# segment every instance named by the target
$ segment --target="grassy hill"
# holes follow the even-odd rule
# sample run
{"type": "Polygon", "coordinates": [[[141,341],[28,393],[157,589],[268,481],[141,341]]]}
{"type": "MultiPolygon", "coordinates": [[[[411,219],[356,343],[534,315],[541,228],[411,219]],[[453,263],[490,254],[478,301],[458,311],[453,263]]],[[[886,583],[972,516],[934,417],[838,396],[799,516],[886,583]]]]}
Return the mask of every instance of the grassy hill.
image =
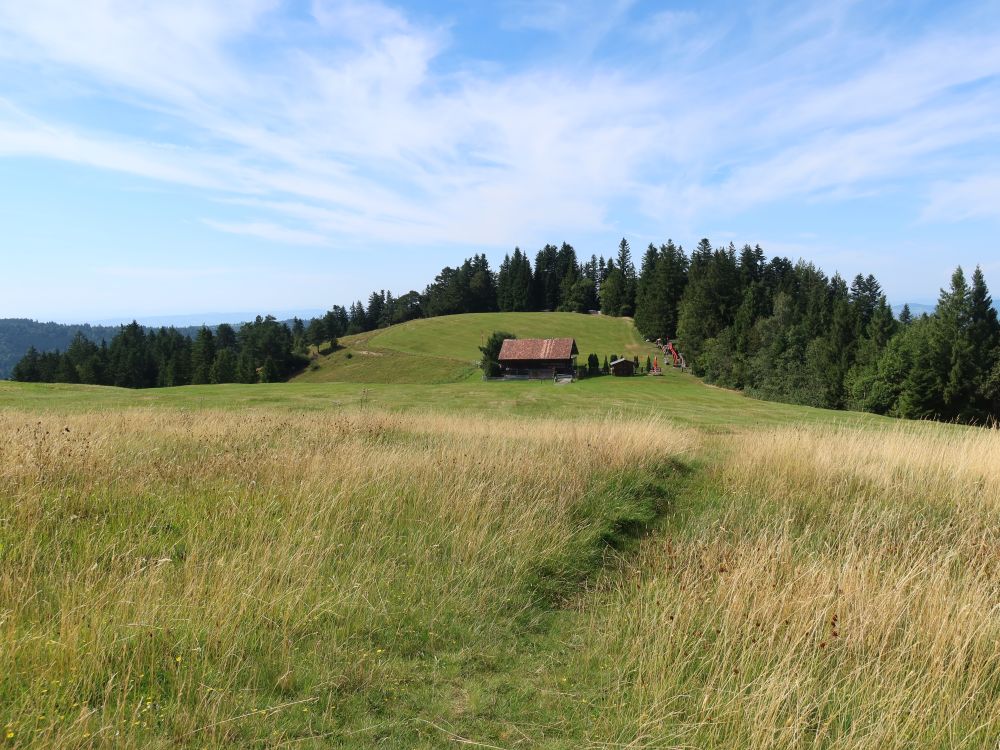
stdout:
{"type": "Polygon", "coordinates": [[[484,313],[459,315],[416,320],[381,330],[343,338],[337,351],[322,354],[311,368],[295,379],[300,382],[437,383],[455,382],[478,376],[479,347],[492,332],[500,330],[512,333],[520,338],[546,338],[569,337],[576,339],[582,362],[591,351],[602,357],[613,353],[645,356],[653,350],[644,343],[630,319],[567,313],[484,313]]]}
{"type": "MultiPolygon", "coordinates": [[[[334,382],[190,387],[133,391],[102,387],[0,383],[0,701],[3,740],[11,747],[577,748],[702,747],[877,749],[983,747],[1000,734],[996,529],[1000,527],[1000,432],[755,401],[670,370],[661,378],[597,378],[559,387],[547,382],[334,382]]],[[[475,342],[475,325],[449,320],[464,343],[436,343],[443,357],[385,345],[408,347],[404,327],[353,339],[345,351],[383,351],[383,360],[456,363],[475,342]]],[[[336,365],[340,377],[382,378],[395,369],[359,354],[336,365]]]]}

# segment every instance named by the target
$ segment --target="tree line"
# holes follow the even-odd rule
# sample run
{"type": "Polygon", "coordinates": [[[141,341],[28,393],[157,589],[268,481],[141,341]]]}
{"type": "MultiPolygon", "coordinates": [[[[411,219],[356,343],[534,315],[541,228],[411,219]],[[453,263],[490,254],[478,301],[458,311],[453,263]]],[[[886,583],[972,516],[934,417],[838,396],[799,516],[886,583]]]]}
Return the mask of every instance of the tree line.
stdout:
{"type": "Polygon", "coordinates": [[[677,310],[677,337],[694,372],[714,384],[741,389],[756,397],[838,409],[846,408],[903,417],[982,424],[1000,418],[1000,325],[982,270],[977,267],[970,278],[956,268],[933,313],[914,318],[906,305],[896,319],[878,282],[873,275],[855,277],[849,285],[839,274],[829,277],[811,263],[774,258],[767,262],[760,248],[713,248],[704,240],[689,258],[686,286],[677,310]]]}
{"type": "Polygon", "coordinates": [[[309,347],[335,346],[338,337],[373,330],[418,318],[472,312],[557,310],[633,317],[639,332],[649,340],[677,339],[691,369],[710,383],[743,390],[756,397],[830,408],[846,408],[905,417],[980,423],[1000,418],[1000,326],[981,268],[968,277],[958,268],[933,313],[914,318],[906,307],[896,319],[875,276],[858,275],[849,283],[837,274],[830,277],[812,263],[767,256],[759,245],[715,247],[705,238],[689,253],[671,241],[646,247],[637,269],[625,238],[611,257],[579,258],[573,246],[546,244],[533,258],[516,247],[493,272],[484,254],[475,255],[456,267],[445,267],[422,292],[411,291],[399,297],[380,289],[346,307],[335,305],[324,316],[285,324],[263,317],[234,331],[230,326],[199,330],[192,339],[173,329],[145,332],[136,323],[122,328],[109,345],[95,345],[79,335],[63,354],[30,351],[15,368],[14,379],[97,383],[135,387],[217,382],[254,382],[284,379],[306,364],[309,347]]]}
{"type": "Polygon", "coordinates": [[[511,311],[597,311],[610,316],[633,316],[638,331],[650,341],[676,339],[694,373],[711,383],[743,390],[754,397],[836,409],[851,409],[904,417],[982,423],[1000,418],[1000,326],[982,270],[977,267],[970,278],[957,268],[933,313],[914,317],[907,306],[896,319],[875,276],[858,274],[850,283],[836,273],[831,278],[810,262],[767,256],[759,245],[715,247],[705,238],[689,254],[673,241],[647,247],[636,269],[627,240],[622,239],[614,256],[580,259],[571,244],[545,245],[533,259],[516,247],[493,273],[484,255],[473,256],[460,266],[444,268],[422,294],[412,291],[398,300],[383,292],[373,292],[366,307],[359,300],[345,313],[340,331],[366,331],[412,318],[472,312],[511,311]]]}
{"type": "MultiPolygon", "coordinates": [[[[79,332],[86,338],[98,343],[102,340],[109,340],[119,331],[120,325],[107,326],[83,324],[75,325],[50,322],[40,322],[28,319],[7,318],[0,320],[0,379],[5,379],[11,376],[13,368],[29,349],[32,345],[39,351],[65,350],[79,332]]],[[[178,328],[181,332],[190,335],[196,334],[197,328],[178,328]]]]}
{"type": "Polygon", "coordinates": [[[309,361],[295,346],[292,328],[268,315],[238,328],[223,323],[213,330],[202,326],[192,338],[173,328],[162,328],[148,331],[136,322],[121,327],[111,340],[97,344],[78,331],[67,350],[40,353],[33,346],[13,368],[12,379],[26,382],[61,382],[137,388],[166,387],[194,384],[280,382],[303,368],[309,361]]]}

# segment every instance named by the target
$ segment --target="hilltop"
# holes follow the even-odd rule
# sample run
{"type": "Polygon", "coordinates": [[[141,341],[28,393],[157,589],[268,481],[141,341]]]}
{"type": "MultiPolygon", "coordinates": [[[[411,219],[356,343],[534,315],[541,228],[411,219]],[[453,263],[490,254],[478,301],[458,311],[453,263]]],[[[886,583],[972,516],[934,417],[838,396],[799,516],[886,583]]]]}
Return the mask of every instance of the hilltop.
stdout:
{"type": "Polygon", "coordinates": [[[472,313],[414,320],[386,328],[338,339],[338,349],[331,351],[323,346],[311,367],[292,380],[304,382],[435,383],[458,382],[478,375],[479,347],[493,331],[506,331],[520,338],[546,338],[569,337],[576,339],[582,363],[591,351],[602,358],[613,353],[644,356],[653,352],[653,348],[641,338],[631,319],[563,312],[527,312],[523,313],[472,313]]]}

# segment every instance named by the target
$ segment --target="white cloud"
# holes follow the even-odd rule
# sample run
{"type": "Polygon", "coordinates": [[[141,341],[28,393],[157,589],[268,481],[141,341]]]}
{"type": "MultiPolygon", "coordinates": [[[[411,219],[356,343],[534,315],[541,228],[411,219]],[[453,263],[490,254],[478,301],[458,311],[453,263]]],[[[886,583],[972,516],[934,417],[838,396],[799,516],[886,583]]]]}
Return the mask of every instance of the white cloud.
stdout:
{"type": "MultiPolygon", "coordinates": [[[[214,229],[291,244],[332,245],[351,238],[424,244],[472,242],[506,245],[539,235],[611,230],[621,204],[661,225],[698,216],[729,213],[788,198],[858,195],[895,181],[929,178],[960,168],[950,151],[975,143],[995,143],[1000,134],[1000,94],[981,82],[1000,73],[1000,47],[990,26],[960,37],[945,28],[908,40],[887,40],[881,31],[850,27],[842,5],[790,13],[748,30],[746,44],[723,55],[714,25],[727,29],[731,20],[671,11],[654,14],[621,38],[645,34],[652,43],[642,66],[590,56],[636,8],[624,1],[610,8],[553,2],[517,6],[519,25],[569,35],[582,51],[529,66],[483,70],[470,62],[442,64],[450,36],[439,27],[427,27],[388,4],[355,0],[314,0],[309,21],[289,20],[278,0],[77,1],[0,2],[0,64],[33,67],[41,81],[74,77],[91,91],[154,115],[158,128],[140,134],[109,121],[101,131],[75,126],[51,112],[43,119],[0,113],[0,155],[42,156],[199,188],[252,214],[248,221],[205,220],[214,229]],[[952,54],[959,42],[968,54],[952,54]],[[677,44],[654,44],[670,36],[677,44]]],[[[937,186],[924,217],[986,215],[988,209],[972,181],[937,186]]]]}
{"type": "Polygon", "coordinates": [[[369,41],[388,34],[402,34],[410,31],[410,25],[402,13],[379,2],[360,2],[356,0],[314,0],[312,7],[313,16],[323,28],[331,32],[362,41],[369,41]]]}
{"type": "Polygon", "coordinates": [[[1000,217],[1000,176],[995,173],[976,175],[963,180],[945,183],[938,183],[932,186],[928,202],[923,211],[922,218],[927,221],[939,221],[952,222],[976,218],[993,218],[1000,217]]]}
{"type": "Polygon", "coordinates": [[[172,101],[191,102],[205,95],[248,93],[247,81],[225,50],[228,42],[253,31],[265,13],[275,8],[277,0],[234,0],[225,3],[179,0],[164,3],[153,0],[89,0],[85,3],[61,0],[33,0],[29,3],[6,0],[0,4],[0,40],[12,40],[18,44],[10,51],[43,63],[64,66],[92,75],[150,97],[165,97],[172,101]]]}

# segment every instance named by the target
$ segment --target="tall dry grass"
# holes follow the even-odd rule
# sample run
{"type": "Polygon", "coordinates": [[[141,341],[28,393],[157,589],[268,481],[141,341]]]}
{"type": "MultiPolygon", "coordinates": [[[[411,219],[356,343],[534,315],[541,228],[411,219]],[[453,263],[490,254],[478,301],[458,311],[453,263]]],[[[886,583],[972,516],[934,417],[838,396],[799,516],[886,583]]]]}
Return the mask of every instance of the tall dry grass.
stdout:
{"type": "Polygon", "coordinates": [[[624,579],[611,580],[601,606],[591,611],[587,652],[581,654],[581,670],[603,675],[604,702],[593,735],[596,744],[633,747],[847,748],[996,748],[1000,739],[1000,431],[902,426],[889,429],[861,431],[826,428],[776,429],[726,437],[718,462],[690,504],[689,515],[666,535],[650,539],[624,579]]]}
{"type": "Polygon", "coordinates": [[[461,675],[501,662],[518,626],[531,623],[531,579],[545,560],[561,558],[587,522],[578,505],[599,475],[651,466],[691,448],[692,433],[629,423],[465,418],[363,411],[295,416],[268,411],[242,413],[134,410],[62,416],[13,411],[0,412],[0,718],[7,744],[22,747],[365,746],[394,737],[423,738],[424,724],[397,729],[421,714],[441,722],[460,719],[468,701],[461,675]]]}

